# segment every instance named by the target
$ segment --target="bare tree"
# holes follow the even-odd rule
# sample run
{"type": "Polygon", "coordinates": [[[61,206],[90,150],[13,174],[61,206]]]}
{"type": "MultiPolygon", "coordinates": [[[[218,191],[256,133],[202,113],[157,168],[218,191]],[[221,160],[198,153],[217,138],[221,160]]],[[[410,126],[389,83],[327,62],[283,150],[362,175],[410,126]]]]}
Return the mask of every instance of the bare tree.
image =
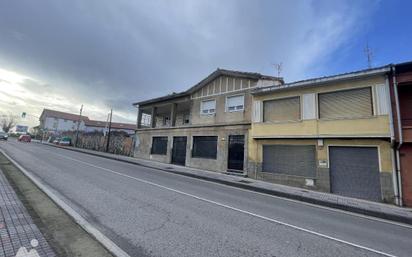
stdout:
{"type": "Polygon", "coordinates": [[[2,115],[0,123],[0,125],[3,131],[7,133],[16,125],[16,121],[15,117],[11,114],[7,115],[2,115]]]}

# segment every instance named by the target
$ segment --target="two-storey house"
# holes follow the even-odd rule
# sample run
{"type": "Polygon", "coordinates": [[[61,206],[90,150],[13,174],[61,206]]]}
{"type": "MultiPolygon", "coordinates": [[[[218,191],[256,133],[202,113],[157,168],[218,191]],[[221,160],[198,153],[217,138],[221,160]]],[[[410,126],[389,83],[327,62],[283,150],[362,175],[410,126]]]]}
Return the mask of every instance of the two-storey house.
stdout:
{"type": "Polygon", "coordinates": [[[389,66],[312,79],[253,90],[253,119],[249,135],[248,152],[249,164],[248,175],[253,178],[353,197],[377,201],[394,202],[395,177],[393,152],[391,148],[391,138],[393,134],[388,79],[389,66]]]}
{"type": "Polygon", "coordinates": [[[252,99],[250,91],[255,88],[281,84],[282,80],[276,77],[266,76],[256,73],[218,69],[207,77],[186,91],[140,102],[134,104],[138,109],[138,128],[136,132],[136,138],[135,157],[149,159],[157,161],[222,172],[231,171],[243,173],[247,166],[247,151],[248,133],[251,122],[251,107],[252,99]]]}
{"type": "Polygon", "coordinates": [[[79,114],[73,114],[54,110],[48,109],[44,109],[39,119],[40,123],[40,128],[44,131],[51,133],[58,133],[66,131],[73,131],[77,129],[77,125],[80,118],[79,130],[84,130],[85,126],[85,121],[89,120],[89,118],[85,116],[80,117],[79,114]]]}

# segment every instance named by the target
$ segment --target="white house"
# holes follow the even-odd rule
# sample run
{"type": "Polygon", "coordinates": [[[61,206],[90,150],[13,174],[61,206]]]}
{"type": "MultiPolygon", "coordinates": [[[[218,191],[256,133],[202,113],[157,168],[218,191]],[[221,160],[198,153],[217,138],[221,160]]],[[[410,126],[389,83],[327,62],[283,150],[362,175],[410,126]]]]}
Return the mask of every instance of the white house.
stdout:
{"type": "Polygon", "coordinates": [[[79,115],[63,112],[48,109],[44,109],[39,119],[40,121],[40,128],[45,131],[53,133],[57,133],[65,131],[73,131],[77,130],[77,125],[80,118],[79,131],[85,130],[85,121],[90,119],[86,116],[79,117],[79,115]]]}

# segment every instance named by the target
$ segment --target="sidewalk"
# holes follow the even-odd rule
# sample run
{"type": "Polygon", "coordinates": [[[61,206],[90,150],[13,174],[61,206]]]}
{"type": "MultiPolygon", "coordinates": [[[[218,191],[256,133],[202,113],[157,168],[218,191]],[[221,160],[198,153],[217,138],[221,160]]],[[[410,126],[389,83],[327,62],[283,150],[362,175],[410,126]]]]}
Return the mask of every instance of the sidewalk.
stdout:
{"type": "Polygon", "coordinates": [[[341,196],[333,194],[314,191],[260,181],[252,179],[215,172],[186,167],[130,157],[112,154],[90,150],[71,147],[66,147],[45,143],[45,144],[65,149],[125,162],[157,169],[164,171],[206,180],[219,183],[268,194],[287,198],[324,206],[343,210],[366,215],[405,223],[412,224],[412,209],[398,207],[393,205],[374,202],[358,199],[341,196]]]}
{"type": "Polygon", "coordinates": [[[28,212],[22,203],[4,175],[2,170],[0,168],[0,257],[16,257],[31,256],[52,257],[56,256],[37,226],[34,223],[28,212]],[[34,255],[36,250],[38,255],[34,255]]]}

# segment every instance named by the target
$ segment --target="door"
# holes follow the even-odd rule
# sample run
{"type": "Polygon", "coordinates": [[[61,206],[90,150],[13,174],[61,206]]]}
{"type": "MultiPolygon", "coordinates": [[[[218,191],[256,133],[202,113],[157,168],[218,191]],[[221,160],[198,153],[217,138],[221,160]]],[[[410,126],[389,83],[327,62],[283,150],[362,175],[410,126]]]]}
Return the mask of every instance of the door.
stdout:
{"type": "Polygon", "coordinates": [[[172,159],[171,162],[174,164],[182,165],[184,166],[185,165],[186,157],[186,151],[187,137],[183,136],[185,137],[173,137],[172,159]]]}
{"type": "Polygon", "coordinates": [[[401,148],[400,153],[400,160],[402,183],[402,191],[403,201],[404,205],[408,207],[412,207],[412,144],[408,143],[404,143],[401,148]]]}
{"type": "Polygon", "coordinates": [[[228,170],[235,171],[242,171],[243,173],[244,163],[244,135],[230,135],[229,137],[228,154],[228,170]]]}
{"type": "Polygon", "coordinates": [[[330,177],[332,194],[333,193],[345,196],[375,201],[381,201],[381,192],[379,166],[378,148],[374,147],[329,147],[330,177]]]}

